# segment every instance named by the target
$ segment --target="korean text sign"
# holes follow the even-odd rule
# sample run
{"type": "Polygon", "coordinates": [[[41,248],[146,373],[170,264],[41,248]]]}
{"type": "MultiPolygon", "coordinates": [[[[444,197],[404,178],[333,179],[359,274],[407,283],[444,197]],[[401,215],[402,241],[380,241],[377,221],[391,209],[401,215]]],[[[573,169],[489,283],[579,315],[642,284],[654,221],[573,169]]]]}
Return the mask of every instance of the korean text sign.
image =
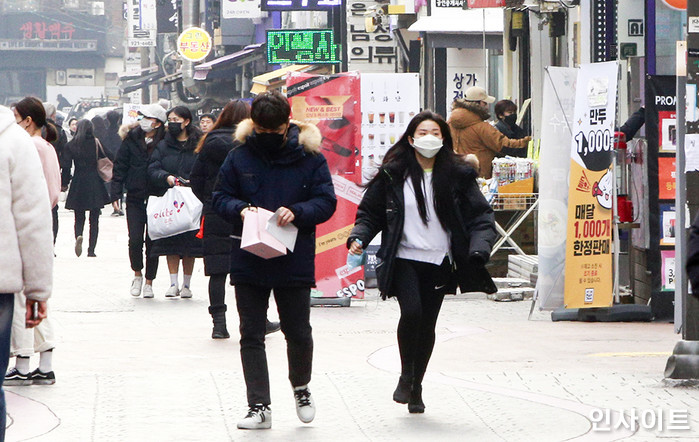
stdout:
{"type": "Polygon", "coordinates": [[[615,180],[612,166],[613,140],[615,120],[618,64],[615,62],[582,65],[578,76],[571,148],[570,179],[568,205],[568,221],[566,251],[564,304],[566,308],[608,307],[612,305],[613,286],[612,255],[612,214],[615,180]]]}

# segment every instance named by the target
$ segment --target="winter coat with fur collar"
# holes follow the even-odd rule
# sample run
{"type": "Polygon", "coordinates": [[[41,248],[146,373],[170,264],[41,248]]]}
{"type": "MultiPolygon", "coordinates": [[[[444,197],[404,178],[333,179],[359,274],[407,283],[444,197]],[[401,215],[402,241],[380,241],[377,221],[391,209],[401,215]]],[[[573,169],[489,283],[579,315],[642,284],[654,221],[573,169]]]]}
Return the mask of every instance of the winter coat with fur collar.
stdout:
{"type": "Polygon", "coordinates": [[[230,152],[222,165],[212,199],[212,206],[219,215],[234,225],[234,235],[239,237],[242,232],[241,211],[247,206],[260,207],[274,212],[281,207],[289,208],[295,216],[293,223],[299,230],[294,251],[279,257],[266,260],[240,249],[240,239],[234,239],[231,254],[231,284],[250,284],[268,287],[309,287],[315,285],[315,229],[317,225],[326,221],[334,214],[337,202],[330,173],[326,160],[320,152],[322,137],[319,130],[313,125],[292,120],[286,136],[285,146],[272,156],[262,150],[254,133],[252,120],[248,119],[238,125],[234,138],[242,144],[230,152]]]}
{"type": "Polygon", "coordinates": [[[472,153],[476,155],[480,163],[480,175],[487,179],[491,178],[492,172],[492,161],[504,147],[517,148],[523,148],[527,146],[529,138],[514,140],[507,137],[486,121],[489,117],[487,110],[477,104],[461,103],[452,112],[448,122],[450,127],[455,151],[460,154],[472,153]]]}
{"type": "Polygon", "coordinates": [[[7,294],[23,291],[27,298],[42,301],[48,299],[52,290],[53,250],[52,218],[47,186],[42,170],[41,160],[29,135],[16,124],[13,111],[0,105],[0,251],[0,293],[7,294]]]}

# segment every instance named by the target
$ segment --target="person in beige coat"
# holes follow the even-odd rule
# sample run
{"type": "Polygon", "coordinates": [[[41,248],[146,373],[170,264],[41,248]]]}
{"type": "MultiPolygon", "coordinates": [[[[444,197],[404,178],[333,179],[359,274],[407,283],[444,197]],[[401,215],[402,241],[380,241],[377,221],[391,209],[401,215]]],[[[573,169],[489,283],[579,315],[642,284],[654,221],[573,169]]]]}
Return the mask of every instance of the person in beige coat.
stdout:
{"type": "MultiPolygon", "coordinates": [[[[0,251],[0,269],[0,364],[0,370],[6,371],[9,359],[11,327],[14,307],[14,293],[24,290],[27,310],[26,327],[35,327],[46,317],[46,301],[51,294],[53,267],[53,245],[52,220],[48,192],[38,152],[28,133],[17,124],[13,112],[4,106],[0,106],[0,251]],[[37,316],[32,315],[35,303],[38,307],[37,316]]],[[[0,381],[0,440],[4,440],[6,421],[6,411],[5,400],[0,381]]]]}
{"type": "Polygon", "coordinates": [[[525,149],[531,139],[527,137],[517,140],[511,139],[505,136],[487,121],[490,117],[488,110],[488,105],[496,100],[482,88],[473,86],[465,92],[465,98],[454,101],[452,105],[452,112],[448,122],[451,130],[455,152],[462,154],[475,154],[480,162],[480,176],[486,179],[490,179],[492,174],[492,160],[497,156],[503,156],[499,154],[504,147],[525,149]]]}

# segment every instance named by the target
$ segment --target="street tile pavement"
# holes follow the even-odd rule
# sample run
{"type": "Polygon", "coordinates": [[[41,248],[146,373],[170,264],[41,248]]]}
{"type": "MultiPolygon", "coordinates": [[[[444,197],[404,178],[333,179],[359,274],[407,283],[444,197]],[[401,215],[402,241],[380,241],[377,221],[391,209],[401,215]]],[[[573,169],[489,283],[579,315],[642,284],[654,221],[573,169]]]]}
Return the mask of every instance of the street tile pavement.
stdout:
{"type": "MultiPolygon", "coordinates": [[[[694,384],[665,382],[662,375],[665,362],[678,338],[670,324],[552,323],[543,312],[528,320],[529,302],[495,303],[476,293],[446,298],[437,328],[438,340],[424,385],[425,415],[412,415],[390,399],[400,370],[395,333],[399,312],[397,301],[380,301],[375,291],[369,289],[366,300],[355,301],[350,308],[319,307],[312,310],[315,346],[314,371],[311,387],[319,412],[309,426],[298,422],[287,377],[285,341],[280,332],[267,337],[272,394],[273,428],[267,431],[236,430],[236,421],[246,413],[246,399],[239,357],[234,289],[227,288],[230,340],[210,340],[211,328],[202,262],[196,263],[192,300],[163,298],[169,282],[164,258],[155,285],[156,299],[132,298],[128,293],[132,276],[128,263],[125,219],[101,216],[97,258],[74,257],[71,213],[61,209],[61,228],[56,249],[55,287],[50,310],[59,339],[54,358],[57,383],[53,386],[6,387],[9,415],[7,441],[227,441],[231,440],[272,441],[304,440],[315,441],[440,441],[463,440],[491,441],[634,440],[690,440],[699,438],[699,388],[694,384]],[[609,432],[593,431],[590,411],[609,409],[613,419],[632,410],[689,410],[690,431],[629,430],[622,428],[609,432]]],[[[272,304],[270,317],[277,317],[272,304]]]]}

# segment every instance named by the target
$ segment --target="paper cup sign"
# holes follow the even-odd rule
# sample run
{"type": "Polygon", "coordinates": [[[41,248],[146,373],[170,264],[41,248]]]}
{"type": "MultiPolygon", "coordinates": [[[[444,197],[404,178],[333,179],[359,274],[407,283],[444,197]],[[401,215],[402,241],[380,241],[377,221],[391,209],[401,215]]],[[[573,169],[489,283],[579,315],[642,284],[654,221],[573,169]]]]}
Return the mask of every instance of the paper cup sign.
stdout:
{"type": "Polygon", "coordinates": [[[193,27],[184,31],[178,38],[177,45],[179,54],[186,59],[190,61],[199,61],[205,59],[211,51],[212,40],[209,34],[203,29],[197,27],[193,27]]]}

